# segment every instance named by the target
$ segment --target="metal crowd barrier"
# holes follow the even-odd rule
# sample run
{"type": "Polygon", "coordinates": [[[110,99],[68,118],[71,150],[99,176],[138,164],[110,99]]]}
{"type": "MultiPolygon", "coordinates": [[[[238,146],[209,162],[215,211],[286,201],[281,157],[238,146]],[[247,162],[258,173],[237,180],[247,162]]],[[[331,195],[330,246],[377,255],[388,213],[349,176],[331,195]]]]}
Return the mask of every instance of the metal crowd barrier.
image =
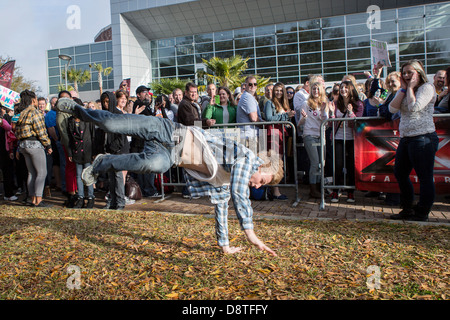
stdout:
{"type": "Polygon", "coordinates": [[[319,210],[325,210],[325,189],[337,189],[338,192],[341,189],[355,189],[355,186],[345,185],[347,174],[347,166],[345,157],[346,143],[347,140],[343,139],[343,175],[344,185],[336,185],[336,175],[335,136],[337,128],[341,127],[344,138],[348,130],[353,130],[353,128],[348,127],[348,123],[353,122],[354,124],[358,120],[364,120],[385,119],[381,117],[357,117],[353,118],[330,118],[322,122],[320,130],[320,153],[321,186],[321,199],[319,207],[319,210]],[[330,139],[332,150],[332,170],[333,174],[332,179],[332,184],[326,183],[325,178],[326,152],[326,128],[331,126],[331,139],[330,139]],[[340,123],[336,126],[336,122],[340,123]]]}
{"type": "MultiPolygon", "coordinates": [[[[244,137],[239,133],[234,136],[239,138],[239,142],[243,144],[250,149],[255,152],[266,150],[267,146],[267,127],[273,125],[280,125],[283,140],[281,156],[283,161],[284,173],[284,179],[276,186],[281,187],[292,187],[296,189],[295,199],[291,207],[296,207],[300,201],[297,171],[297,166],[296,137],[297,139],[296,127],[291,121],[274,121],[272,122],[261,122],[237,123],[218,125],[214,125],[205,130],[207,130],[214,134],[226,134],[228,138],[233,138],[233,132],[230,137],[230,129],[234,129],[235,133],[241,132],[241,127],[246,126],[251,126],[257,128],[259,131],[259,136],[257,144],[257,150],[254,150],[253,147],[248,138],[244,137]],[[293,173],[293,183],[288,183],[288,169],[287,152],[286,148],[290,146],[286,144],[288,137],[292,137],[292,151],[293,173]],[[291,132],[289,136],[285,134],[287,128],[290,128],[291,132]]],[[[172,168],[169,172],[168,182],[164,182],[164,174],[160,174],[162,198],[158,202],[163,201],[171,196],[166,196],[164,186],[175,187],[183,187],[186,185],[181,168],[172,168]]]]}
{"type": "MultiPolygon", "coordinates": [[[[338,189],[347,190],[356,189],[356,186],[344,185],[336,185],[335,141],[336,126],[336,122],[343,123],[342,130],[344,137],[346,134],[346,130],[354,130],[354,129],[343,124],[352,122],[356,125],[356,121],[381,120],[386,119],[382,117],[357,117],[353,118],[330,118],[324,121],[321,125],[320,132],[321,132],[320,139],[320,150],[321,154],[320,157],[321,165],[320,163],[321,175],[321,199],[319,207],[319,210],[325,210],[325,189],[338,189]],[[331,185],[329,179],[325,179],[326,151],[326,128],[330,126],[332,128],[331,133],[332,162],[333,176],[331,185]]],[[[345,152],[346,140],[343,140],[344,157],[343,161],[344,167],[343,165],[344,183],[345,183],[347,174],[346,170],[347,166],[346,165],[345,152]]],[[[448,117],[448,114],[434,114],[433,117],[438,118],[448,117]]]]}

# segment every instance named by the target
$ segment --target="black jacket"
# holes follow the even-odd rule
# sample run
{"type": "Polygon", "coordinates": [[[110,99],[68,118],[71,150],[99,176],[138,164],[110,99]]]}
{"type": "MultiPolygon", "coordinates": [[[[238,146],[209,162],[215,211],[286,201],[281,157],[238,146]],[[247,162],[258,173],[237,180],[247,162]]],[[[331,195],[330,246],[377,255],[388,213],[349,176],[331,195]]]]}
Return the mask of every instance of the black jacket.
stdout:
{"type": "MultiPolygon", "coordinates": [[[[137,113],[136,112],[136,109],[141,106],[146,105],[146,108],[139,114],[141,115],[150,116],[154,116],[154,110],[149,100],[143,101],[139,99],[138,99],[134,102],[133,107],[133,114],[137,113]]],[[[144,149],[145,141],[142,139],[137,137],[133,137],[130,146],[130,151],[134,153],[140,153],[144,149]]]]}
{"type": "MultiPolygon", "coordinates": [[[[95,154],[103,153],[118,154],[125,154],[130,152],[130,148],[127,136],[123,134],[110,133],[106,133],[101,129],[97,128],[96,131],[95,154]]],[[[112,92],[107,91],[102,94],[101,99],[103,102],[104,95],[108,96],[109,100],[109,105],[107,109],[106,108],[102,101],[102,109],[107,110],[110,112],[118,114],[124,114],[117,107],[117,102],[115,96],[112,92]]]]}
{"type": "Polygon", "coordinates": [[[72,157],[72,162],[80,164],[91,163],[93,155],[94,129],[95,127],[93,123],[84,122],[84,121],[77,122],[73,116],[68,119],[69,148],[67,151],[69,157],[72,157]]]}

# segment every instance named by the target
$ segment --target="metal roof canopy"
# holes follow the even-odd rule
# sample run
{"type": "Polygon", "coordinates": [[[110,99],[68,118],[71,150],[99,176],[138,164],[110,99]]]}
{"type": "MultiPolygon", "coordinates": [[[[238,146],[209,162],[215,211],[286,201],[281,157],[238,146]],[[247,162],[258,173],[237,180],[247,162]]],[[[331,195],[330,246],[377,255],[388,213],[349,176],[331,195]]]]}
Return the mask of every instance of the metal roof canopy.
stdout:
{"type": "Polygon", "coordinates": [[[376,5],[382,10],[434,3],[444,2],[445,1],[409,0],[381,0],[375,1],[363,0],[228,0],[196,0],[177,4],[161,6],[156,5],[152,8],[120,13],[150,40],[176,37],[213,32],[290,22],[367,12],[367,8],[372,5],[376,5]]]}

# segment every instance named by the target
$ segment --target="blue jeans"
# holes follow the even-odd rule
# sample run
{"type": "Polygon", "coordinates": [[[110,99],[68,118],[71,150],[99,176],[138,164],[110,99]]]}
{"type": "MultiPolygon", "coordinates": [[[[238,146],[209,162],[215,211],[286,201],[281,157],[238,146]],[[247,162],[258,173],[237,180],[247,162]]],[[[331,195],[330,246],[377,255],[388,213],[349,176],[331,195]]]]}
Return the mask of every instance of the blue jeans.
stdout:
{"type": "Polygon", "coordinates": [[[133,153],[118,155],[107,155],[101,158],[93,169],[93,173],[101,173],[111,171],[128,171],[138,173],[164,173],[170,169],[174,163],[173,148],[175,145],[172,139],[173,132],[178,125],[167,119],[157,117],[132,114],[114,114],[110,112],[101,110],[85,109],[80,106],[76,106],[74,114],[82,120],[88,122],[92,122],[105,131],[105,132],[123,134],[141,138],[145,140],[144,150],[140,153],[133,153]]]}
{"type": "Polygon", "coordinates": [[[430,210],[434,202],[435,196],[435,187],[433,179],[435,155],[438,149],[439,140],[436,132],[427,134],[413,137],[407,137],[401,138],[396,152],[394,172],[400,189],[400,197],[401,205],[405,208],[411,208],[414,200],[414,190],[413,185],[410,179],[410,174],[414,168],[420,184],[420,192],[418,206],[426,210],[430,210]]]}
{"type": "MultiPolygon", "coordinates": [[[[80,198],[84,198],[84,185],[81,178],[81,174],[84,168],[85,168],[91,165],[90,163],[82,164],[80,164],[76,163],[76,171],[77,189],[77,193],[80,198]]],[[[94,190],[93,185],[89,185],[91,186],[87,186],[88,196],[90,198],[94,198],[94,190]]]]}
{"type": "Polygon", "coordinates": [[[321,176],[320,165],[321,162],[320,159],[321,152],[320,147],[320,137],[308,136],[304,136],[303,140],[305,148],[307,152],[310,164],[309,173],[309,184],[315,184],[320,183],[321,176]]]}

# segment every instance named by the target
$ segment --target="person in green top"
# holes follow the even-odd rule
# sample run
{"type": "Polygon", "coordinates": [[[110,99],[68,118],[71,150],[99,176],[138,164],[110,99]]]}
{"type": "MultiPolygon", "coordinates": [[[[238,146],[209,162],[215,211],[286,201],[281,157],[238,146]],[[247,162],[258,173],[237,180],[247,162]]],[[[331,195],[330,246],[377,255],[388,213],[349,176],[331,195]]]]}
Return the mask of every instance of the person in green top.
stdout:
{"type": "Polygon", "coordinates": [[[220,103],[218,104],[211,100],[212,104],[210,103],[205,109],[203,117],[209,119],[215,119],[217,124],[236,123],[236,104],[232,94],[228,87],[219,87],[218,94],[220,98],[220,103]]]}

